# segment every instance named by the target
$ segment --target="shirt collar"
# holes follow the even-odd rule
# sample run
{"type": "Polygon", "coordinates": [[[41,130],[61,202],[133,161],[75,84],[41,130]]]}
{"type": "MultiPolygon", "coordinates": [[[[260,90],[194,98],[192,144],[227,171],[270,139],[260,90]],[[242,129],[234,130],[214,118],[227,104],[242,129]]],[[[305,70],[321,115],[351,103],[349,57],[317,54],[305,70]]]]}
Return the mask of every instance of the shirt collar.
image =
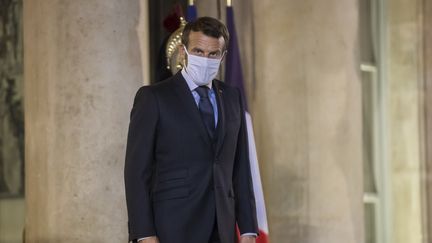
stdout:
{"type": "MultiPolygon", "coordinates": [[[[192,91],[194,90],[199,86],[194,83],[189,75],[185,70],[186,69],[182,69],[181,72],[182,75],[186,81],[187,84],[191,92],[192,91]]],[[[210,83],[206,85],[211,91],[212,89],[212,82],[210,82],[210,83]]]]}

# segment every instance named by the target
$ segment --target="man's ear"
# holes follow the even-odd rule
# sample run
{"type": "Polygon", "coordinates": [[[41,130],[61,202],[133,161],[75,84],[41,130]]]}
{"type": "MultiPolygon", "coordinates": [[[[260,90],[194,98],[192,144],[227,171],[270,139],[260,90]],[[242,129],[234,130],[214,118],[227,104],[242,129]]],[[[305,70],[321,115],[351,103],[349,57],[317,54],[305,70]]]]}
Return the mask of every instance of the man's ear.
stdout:
{"type": "Polygon", "coordinates": [[[183,44],[179,44],[181,45],[178,45],[179,56],[182,58],[185,58],[185,52],[184,48],[185,48],[183,44]]]}
{"type": "Polygon", "coordinates": [[[182,44],[181,43],[178,47],[178,50],[179,60],[181,60],[182,65],[185,66],[186,66],[187,62],[186,59],[187,61],[185,49],[186,47],[182,44]]]}

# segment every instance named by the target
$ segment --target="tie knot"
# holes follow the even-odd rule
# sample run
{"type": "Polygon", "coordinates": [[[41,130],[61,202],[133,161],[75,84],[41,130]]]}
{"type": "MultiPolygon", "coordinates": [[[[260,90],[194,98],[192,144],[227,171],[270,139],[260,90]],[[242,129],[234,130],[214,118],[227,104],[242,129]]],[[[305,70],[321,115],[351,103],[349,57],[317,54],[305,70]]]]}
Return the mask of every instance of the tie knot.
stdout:
{"type": "Polygon", "coordinates": [[[198,94],[199,94],[200,98],[207,98],[208,96],[208,92],[209,88],[206,86],[200,86],[195,89],[198,94]]]}

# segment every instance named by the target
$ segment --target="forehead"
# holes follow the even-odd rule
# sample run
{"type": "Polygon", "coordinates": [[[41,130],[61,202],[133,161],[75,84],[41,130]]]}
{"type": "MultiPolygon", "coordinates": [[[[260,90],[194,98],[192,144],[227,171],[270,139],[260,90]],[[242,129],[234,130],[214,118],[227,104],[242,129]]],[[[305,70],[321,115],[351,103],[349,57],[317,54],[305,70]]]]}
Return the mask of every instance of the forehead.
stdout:
{"type": "Polygon", "coordinates": [[[224,47],[225,42],[223,37],[217,38],[211,37],[206,35],[200,31],[198,32],[191,31],[189,35],[189,38],[188,49],[191,50],[195,48],[198,48],[205,51],[214,51],[218,50],[222,51],[224,47]]]}

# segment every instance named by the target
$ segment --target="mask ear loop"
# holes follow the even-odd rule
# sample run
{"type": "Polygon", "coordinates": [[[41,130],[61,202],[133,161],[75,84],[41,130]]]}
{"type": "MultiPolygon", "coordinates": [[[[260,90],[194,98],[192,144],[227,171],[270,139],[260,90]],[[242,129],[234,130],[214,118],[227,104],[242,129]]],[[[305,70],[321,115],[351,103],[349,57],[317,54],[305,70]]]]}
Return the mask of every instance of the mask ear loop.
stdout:
{"type": "Polygon", "coordinates": [[[226,56],[228,52],[229,51],[225,50],[222,55],[221,60],[220,58],[221,62],[224,62],[226,56]]]}
{"type": "Polygon", "coordinates": [[[186,56],[189,56],[189,54],[185,45],[182,45],[183,48],[186,54],[186,55],[183,56],[183,58],[182,63],[183,61],[182,65],[183,63],[183,68],[186,68],[187,65],[186,60],[186,56]]]}

